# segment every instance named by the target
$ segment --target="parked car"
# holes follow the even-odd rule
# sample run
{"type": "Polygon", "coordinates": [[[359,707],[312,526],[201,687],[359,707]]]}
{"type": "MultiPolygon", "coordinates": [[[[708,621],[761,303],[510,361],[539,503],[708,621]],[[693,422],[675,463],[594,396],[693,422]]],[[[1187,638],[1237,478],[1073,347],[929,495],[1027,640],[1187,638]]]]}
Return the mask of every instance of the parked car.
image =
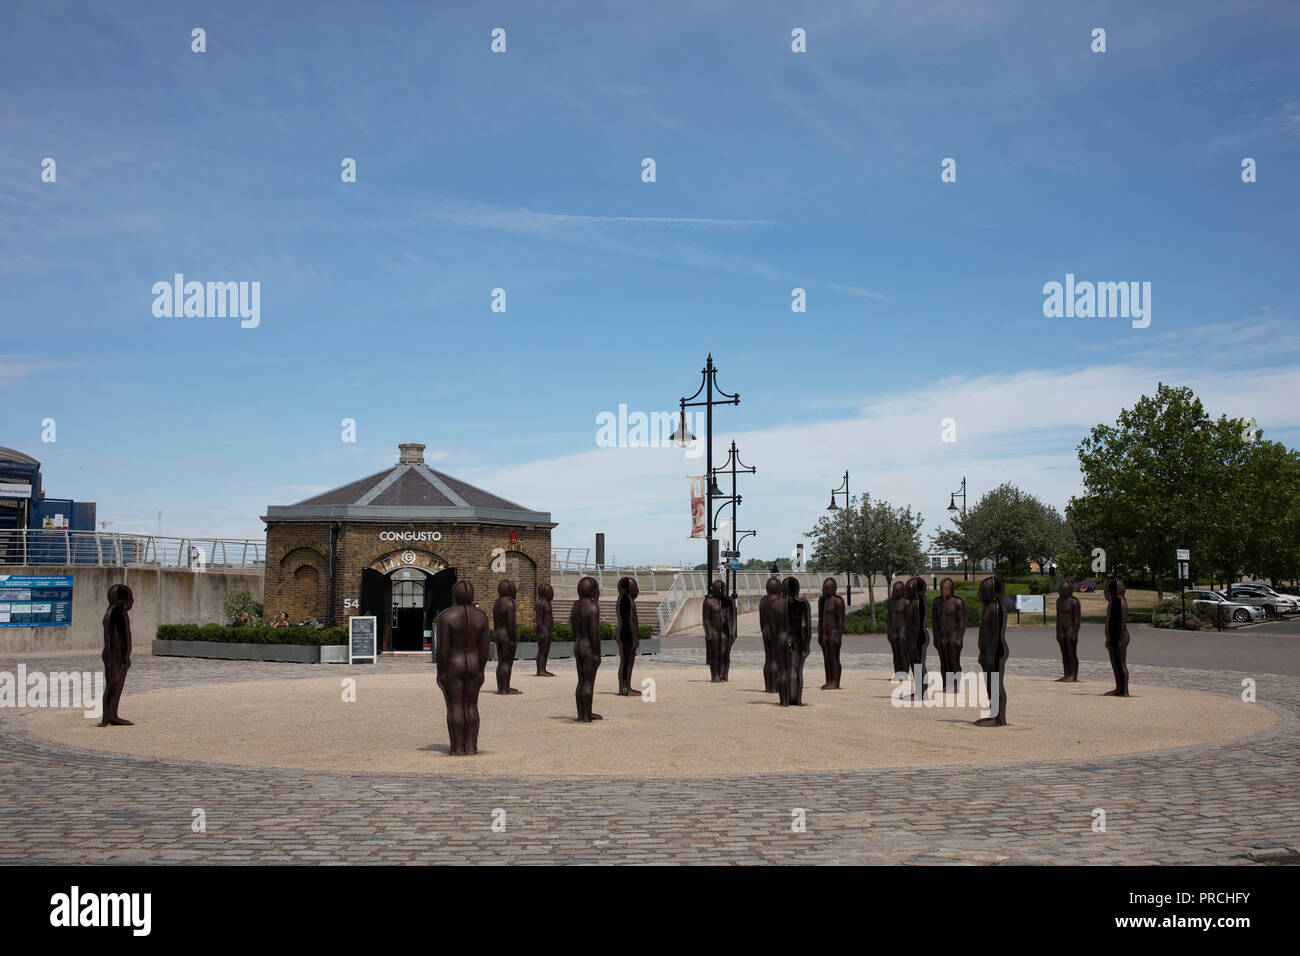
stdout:
{"type": "Polygon", "coordinates": [[[1248,583],[1238,583],[1216,593],[1240,603],[1254,604],[1272,609],[1277,615],[1300,613],[1300,600],[1289,595],[1280,594],[1267,585],[1248,583]]]}
{"type": "Polygon", "coordinates": [[[1207,615],[1216,621],[1221,613],[1224,621],[1231,620],[1241,623],[1263,620],[1266,614],[1263,606],[1232,601],[1213,591],[1207,590],[1188,590],[1185,595],[1196,610],[1207,615]]]}

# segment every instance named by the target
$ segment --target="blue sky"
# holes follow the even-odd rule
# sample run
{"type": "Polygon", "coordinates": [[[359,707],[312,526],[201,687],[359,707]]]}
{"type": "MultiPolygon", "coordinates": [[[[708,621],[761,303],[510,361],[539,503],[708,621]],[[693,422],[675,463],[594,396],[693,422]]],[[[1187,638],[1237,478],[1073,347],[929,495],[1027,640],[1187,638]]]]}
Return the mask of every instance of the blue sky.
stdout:
{"type": "Polygon", "coordinates": [[[745,482],[741,526],[759,528],[757,555],[786,554],[818,515],[846,467],[854,486],[938,518],[964,473],[974,497],[1007,479],[1062,507],[1077,487],[1076,443],[1160,381],[1193,386],[1213,412],[1255,417],[1269,438],[1300,443],[1296,211],[1300,206],[1300,17],[1294,3],[901,3],[312,4],[310,15],[291,4],[47,4],[10,11],[0,43],[0,400],[5,410],[0,441],[42,459],[48,494],[94,501],[116,528],[177,534],[261,535],[263,511],[392,464],[398,441],[425,441],[432,464],[555,517],[554,544],[586,546],[603,529],[618,561],[700,560],[704,545],[688,541],[687,476],[700,468],[677,449],[596,447],[596,415],[619,408],[662,412],[695,390],[708,351],[743,404],[717,412],[717,447],[734,437],[759,474],[745,482]],[[193,281],[260,281],[261,325],[245,330],[235,318],[155,318],[151,286],[180,272],[193,281]],[[1065,278],[1152,283],[1152,321],[1044,318],[1042,285],[1065,278]],[[957,420],[957,443],[939,442],[943,417],[957,420]],[[357,183],[340,182],[342,158],[356,158],[357,183]],[[957,183],[939,182],[944,157],[957,160],[957,183]],[[1092,28],[1107,29],[1107,52],[1090,52],[1092,28]],[[1257,160],[1258,183],[1241,182],[1242,158],[1257,160]],[[493,28],[506,29],[507,53],[489,51],[493,28]],[[191,52],[192,28],[206,29],[207,53],[191,52]],[[791,313],[792,288],[806,289],[807,312],[791,313]],[[807,53],[791,52],[793,28],[807,30],[807,53]],[[57,182],[41,182],[42,158],[56,159],[57,182]],[[42,419],[56,419],[57,442],[41,443],[42,419]],[[657,182],[641,182],[642,158],[655,158],[657,182]],[[346,417],[357,420],[357,443],[339,440],[346,417]],[[507,312],[490,311],[495,287],[506,289],[507,312]]]}

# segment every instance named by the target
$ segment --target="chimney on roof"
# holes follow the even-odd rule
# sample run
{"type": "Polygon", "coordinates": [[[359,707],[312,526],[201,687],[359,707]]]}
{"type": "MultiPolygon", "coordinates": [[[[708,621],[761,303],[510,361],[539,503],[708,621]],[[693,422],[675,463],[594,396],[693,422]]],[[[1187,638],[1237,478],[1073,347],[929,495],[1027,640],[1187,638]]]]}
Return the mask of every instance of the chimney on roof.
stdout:
{"type": "Polygon", "coordinates": [[[399,444],[399,464],[424,464],[424,451],[426,446],[421,443],[410,442],[399,444]]]}

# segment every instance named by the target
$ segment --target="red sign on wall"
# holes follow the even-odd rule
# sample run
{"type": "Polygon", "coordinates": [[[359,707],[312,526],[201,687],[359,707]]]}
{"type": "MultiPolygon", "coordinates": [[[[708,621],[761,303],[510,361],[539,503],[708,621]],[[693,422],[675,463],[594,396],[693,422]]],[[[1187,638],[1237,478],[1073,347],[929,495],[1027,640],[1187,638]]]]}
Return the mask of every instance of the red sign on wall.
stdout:
{"type": "Polygon", "coordinates": [[[516,529],[512,529],[509,534],[509,542],[512,544],[518,544],[518,533],[516,529]]]}

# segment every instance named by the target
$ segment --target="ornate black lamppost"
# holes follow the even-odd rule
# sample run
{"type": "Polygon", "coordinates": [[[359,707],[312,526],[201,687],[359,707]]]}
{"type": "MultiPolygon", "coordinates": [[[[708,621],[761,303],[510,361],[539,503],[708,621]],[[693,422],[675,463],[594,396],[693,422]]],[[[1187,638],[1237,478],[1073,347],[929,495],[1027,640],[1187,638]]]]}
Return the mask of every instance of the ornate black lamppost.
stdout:
{"type": "MultiPolygon", "coordinates": [[[[852,500],[849,496],[849,472],[846,470],[842,484],[842,488],[838,487],[831,492],[831,501],[827,510],[832,512],[840,510],[835,499],[839,493],[844,493],[846,502],[845,509],[849,508],[852,500]]],[[[846,571],[846,605],[852,605],[852,571],[849,567],[846,571]]]]}
{"type": "Polygon", "coordinates": [[[705,367],[702,371],[703,380],[699,389],[691,397],[680,399],[680,417],[678,427],[670,438],[675,444],[684,445],[696,439],[687,428],[685,411],[687,407],[704,407],[706,411],[706,473],[709,482],[706,489],[707,583],[711,587],[714,568],[718,560],[716,543],[713,534],[713,515],[712,502],[715,497],[722,497],[722,492],[716,486],[712,462],[712,418],[714,406],[728,404],[739,405],[740,395],[727,393],[716,385],[716,370],[710,352],[707,358],[705,367]],[[694,401],[701,393],[706,394],[703,401],[694,401]],[[714,398],[715,389],[723,398],[714,398]]]}
{"type": "MultiPolygon", "coordinates": [[[[966,479],[963,475],[959,491],[950,493],[950,504],[946,510],[953,512],[958,510],[955,504],[955,495],[960,494],[963,499],[963,503],[960,509],[963,521],[963,523],[966,517],[966,501],[967,497],[966,486],[966,479]]],[[[968,556],[963,552],[963,580],[968,580],[968,556]]]]}
{"type": "MultiPolygon", "coordinates": [[[[738,559],[738,543],[736,521],[736,508],[743,498],[737,493],[736,478],[738,473],[756,473],[756,467],[744,466],[739,459],[737,446],[734,439],[731,443],[726,463],[714,471],[714,475],[731,474],[731,494],[721,496],[724,500],[724,507],[728,501],[731,506],[731,554],[729,560],[738,559]]],[[[726,575],[729,585],[729,591],[733,600],[737,597],[736,588],[736,579],[729,566],[726,575]]],[[[748,531],[745,535],[756,535],[756,531],[748,531]]]]}

